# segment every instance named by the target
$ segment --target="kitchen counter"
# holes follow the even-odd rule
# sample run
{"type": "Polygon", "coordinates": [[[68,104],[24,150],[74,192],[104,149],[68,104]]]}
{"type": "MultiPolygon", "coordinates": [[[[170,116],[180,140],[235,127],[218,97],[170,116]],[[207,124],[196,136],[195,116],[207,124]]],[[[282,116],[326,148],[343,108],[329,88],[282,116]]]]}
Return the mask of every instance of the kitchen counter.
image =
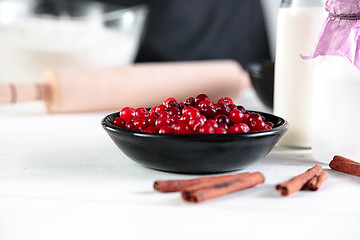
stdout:
{"type": "MultiPolygon", "coordinates": [[[[186,179],[198,176],[162,172],[146,168],[132,161],[117,148],[100,124],[101,119],[108,113],[64,114],[46,114],[42,103],[24,103],[13,106],[0,106],[0,240],[85,239],[229,239],[360,239],[360,234],[357,228],[360,224],[360,178],[331,170],[326,163],[319,163],[312,158],[310,150],[294,150],[277,147],[267,156],[246,169],[240,171],[261,171],[267,180],[263,184],[199,204],[193,204],[183,201],[178,193],[158,193],[151,188],[155,179],[186,179]],[[281,197],[279,192],[275,190],[275,185],[307,170],[316,164],[320,164],[329,174],[329,178],[317,192],[304,191],[298,192],[288,197],[281,197]]],[[[254,110],[261,110],[262,105],[251,99],[253,92],[249,96],[240,98],[239,103],[254,110]]]]}

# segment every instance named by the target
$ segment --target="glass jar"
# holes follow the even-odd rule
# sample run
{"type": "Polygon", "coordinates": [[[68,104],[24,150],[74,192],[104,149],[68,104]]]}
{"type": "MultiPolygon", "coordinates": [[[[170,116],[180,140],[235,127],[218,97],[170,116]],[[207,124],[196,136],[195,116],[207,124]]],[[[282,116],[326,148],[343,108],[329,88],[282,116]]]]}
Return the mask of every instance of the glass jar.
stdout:
{"type": "Polygon", "coordinates": [[[315,74],[313,90],[313,150],[314,157],[317,161],[329,163],[332,159],[334,155],[342,155],[360,162],[360,142],[358,139],[360,135],[360,128],[359,126],[360,118],[360,44],[359,40],[360,34],[360,6],[357,0],[328,0],[326,4],[326,9],[329,13],[318,43],[315,49],[312,57],[319,57],[320,62],[315,74]]]}

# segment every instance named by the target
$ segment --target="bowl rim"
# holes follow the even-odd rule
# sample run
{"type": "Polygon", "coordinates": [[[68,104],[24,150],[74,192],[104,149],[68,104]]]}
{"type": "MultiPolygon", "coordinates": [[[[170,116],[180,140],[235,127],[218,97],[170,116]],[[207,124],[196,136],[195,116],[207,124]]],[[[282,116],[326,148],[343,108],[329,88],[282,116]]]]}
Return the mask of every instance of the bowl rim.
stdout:
{"type": "Polygon", "coordinates": [[[167,134],[151,133],[147,133],[130,130],[120,127],[113,125],[111,119],[113,120],[115,116],[119,114],[119,111],[111,113],[106,116],[101,120],[101,124],[104,129],[111,132],[116,133],[121,133],[141,137],[149,137],[154,138],[161,137],[159,138],[179,139],[183,138],[190,139],[205,139],[203,138],[212,139],[232,139],[244,137],[245,138],[251,138],[269,136],[280,134],[285,132],[288,128],[288,122],[284,119],[275,115],[268,113],[257,111],[248,110],[255,113],[267,115],[273,117],[278,118],[280,122],[280,125],[268,130],[259,131],[243,133],[237,133],[215,134],[167,134]]]}
{"type": "Polygon", "coordinates": [[[245,68],[249,73],[251,77],[252,76],[258,78],[269,78],[273,79],[274,75],[274,72],[269,72],[263,71],[264,66],[267,65],[271,66],[270,65],[274,67],[275,65],[274,61],[270,60],[264,60],[260,61],[254,61],[247,64],[245,68]],[[258,68],[255,67],[258,66],[258,68]]]}

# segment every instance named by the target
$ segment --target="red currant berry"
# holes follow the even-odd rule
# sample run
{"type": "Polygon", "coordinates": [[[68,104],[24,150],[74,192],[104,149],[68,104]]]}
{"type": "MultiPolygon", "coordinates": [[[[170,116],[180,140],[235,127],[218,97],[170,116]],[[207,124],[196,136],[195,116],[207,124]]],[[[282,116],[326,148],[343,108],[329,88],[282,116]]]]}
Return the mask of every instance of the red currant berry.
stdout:
{"type": "Polygon", "coordinates": [[[134,127],[134,128],[139,129],[144,129],[147,127],[146,120],[144,118],[140,118],[138,119],[134,119],[133,123],[134,127]]]}
{"type": "Polygon", "coordinates": [[[238,108],[237,107],[235,104],[228,104],[229,108],[230,108],[230,112],[238,108]]]}
{"type": "Polygon", "coordinates": [[[221,103],[228,104],[233,104],[233,100],[231,98],[227,97],[221,97],[219,100],[218,98],[217,105],[221,103]]]}
{"type": "Polygon", "coordinates": [[[208,125],[204,124],[204,125],[198,127],[197,129],[197,133],[200,134],[214,134],[215,132],[214,128],[208,125]]]}
{"type": "Polygon", "coordinates": [[[226,130],[230,127],[226,124],[222,123],[218,123],[218,128],[224,128],[226,130]]]}
{"type": "Polygon", "coordinates": [[[261,121],[263,121],[262,118],[262,116],[260,114],[256,113],[250,113],[247,120],[247,124],[250,125],[253,120],[257,119],[261,121]]]}
{"type": "Polygon", "coordinates": [[[186,107],[182,110],[182,114],[184,115],[188,115],[193,118],[196,117],[200,116],[200,114],[199,110],[193,107],[188,106],[186,107]]]}
{"type": "Polygon", "coordinates": [[[208,119],[203,115],[200,115],[201,120],[204,122],[208,119]]]}
{"type": "Polygon", "coordinates": [[[193,97],[192,97],[188,98],[188,99],[184,101],[184,105],[188,106],[192,106],[195,105],[195,98],[193,97]]]}
{"type": "Polygon", "coordinates": [[[215,121],[217,121],[217,119],[221,116],[226,116],[223,114],[217,114],[214,118],[215,121]]]}
{"type": "Polygon", "coordinates": [[[243,117],[243,121],[242,122],[247,124],[249,115],[248,114],[244,114],[243,117]]]}
{"type": "Polygon", "coordinates": [[[223,128],[215,128],[214,131],[215,129],[215,134],[226,134],[227,132],[227,130],[223,128]]]}
{"type": "Polygon", "coordinates": [[[231,121],[236,124],[239,123],[241,123],[243,120],[243,115],[244,115],[240,110],[236,109],[232,111],[231,110],[229,117],[230,121],[231,121]]]}
{"type": "Polygon", "coordinates": [[[134,117],[135,121],[137,119],[145,119],[149,117],[150,115],[150,113],[144,108],[137,108],[134,112],[134,117]]]}
{"type": "Polygon", "coordinates": [[[174,130],[174,134],[189,134],[189,129],[188,125],[187,125],[183,123],[175,123],[175,125],[174,123],[172,127],[174,130]]]}
{"type": "Polygon", "coordinates": [[[212,119],[207,119],[209,120],[206,120],[205,124],[210,126],[214,128],[214,129],[219,127],[218,126],[218,125],[216,121],[212,119]]]}
{"type": "Polygon", "coordinates": [[[223,123],[227,125],[231,124],[230,123],[230,119],[226,116],[224,115],[220,115],[217,119],[218,120],[216,120],[218,124],[223,123]]]}
{"type": "Polygon", "coordinates": [[[252,132],[253,131],[259,131],[266,130],[265,128],[265,124],[262,120],[256,119],[252,119],[254,120],[250,121],[249,126],[252,132]]]}
{"type": "Polygon", "coordinates": [[[208,100],[204,100],[202,101],[197,105],[200,107],[204,106],[205,105],[209,105],[214,106],[214,103],[212,101],[208,100]]]}
{"type": "Polygon", "coordinates": [[[206,117],[205,119],[200,117],[196,117],[191,119],[190,119],[188,123],[189,129],[193,131],[195,131],[196,126],[200,126],[204,124],[206,120],[206,117]]]}
{"type": "Polygon", "coordinates": [[[178,101],[173,100],[168,102],[167,102],[165,106],[167,107],[165,108],[171,108],[175,107],[176,108],[180,108],[180,105],[178,101]]]}
{"type": "Polygon", "coordinates": [[[206,117],[208,119],[213,119],[216,115],[216,110],[214,106],[208,105],[203,105],[200,110],[200,113],[206,117]]]}
{"type": "Polygon", "coordinates": [[[143,132],[150,133],[158,133],[158,130],[153,126],[150,126],[146,127],[143,131],[143,132]]]}
{"type": "Polygon", "coordinates": [[[113,124],[119,127],[124,128],[126,123],[122,118],[118,117],[117,117],[113,120],[113,124]]]}
{"type": "Polygon", "coordinates": [[[232,126],[228,128],[227,131],[229,133],[237,133],[235,129],[235,126],[232,126]]]}
{"type": "Polygon", "coordinates": [[[148,117],[146,121],[147,121],[147,126],[155,126],[155,121],[157,120],[157,116],[153,115],[149,116],[151,117],[148,117]]]}
{"type": "Polygon", "coordinates": [[[175,115],[180,115],[181,113],[179,108],[173,107],[171,107],[167,109],[167,113],[168,112],[170,116],[175,115]]]}
{"type": "Polygon", "coordinates": [[[236,107],[238,108],[237,109],[241,111],[245,114],[246,113],[246,109],[241,105],[236,107]]]}
{"type": "Polygon", "coordinates": [[[134,123],[132,119],[131,121],[129,121],[125,124],[125,128],[129,130],[133,130],[134,128],[134,123]]]}
{"type": "Polygon", "coordinates": [[[248,125],[244,123],[239,123],[235,125],[230,127],[228,130],[229,133],[245,133],[250,131],[250,129],[248,125]]]}
{"type": "Polygon", "coordinates": [[[158,118],[163,117],[169,118],[170,114],[166,111],[164,111],[158,114],[158,118]]]}
{"type": "Polygon", "coordinates": [[[208,96],[209,95],[204,94],[200,94],[196,96],[195,101],[195,105],[198,105],[201,101],[206,100],[210,100],[208,96]]]}
{"type": "Polygon", "coordinates": [[[190,123],[188,122],[194,117],[192,117],[189,115],[183,115],[180,117],[180,121],[186,124],[190,123]]]}
{"type": "Polygon", "coordinates": [[[264,130],[269,130],[273,128],[269,125],[267,124],[266,124],[265,123],[264,130]]]}
{"type": "Polygon", "coordinates": [[[158,117],[158,113],[154,111],[155,112],[150,112],[149,110],[150,116],[155,116],[157,118],[158,117]]]}
{"type": "Polygon", "coordinates": [[[159,114],[160,113],[166,110],[166,109],[165,105],[161,105],[163,104],[156,106],[155,111],[155,112],[159,114]]]}
{"type": "Polygon", "coordinates": [[[170,123],[174,123],[181,122],[180,118],[182,117],[179,115],[172,115],[169,117],[170,123]]]}
{"type": "Polygon", "coordinates": [[[162,128],[161,127],[170,125],[170,121],[169,118],[165,117],[159,117],[155,122],[155,127],[158,129],[162,128]]]}
{"type": "Polygon", "coordinates": [[[238,123],[240,124],[237,124],[234,126],[238,125],[236,126],[240,127],[242,132],[250,132],[250,129],[248,125],[243,123],[238,123]]]}
{"type": "Polygon", "coordinates": [[[174,97],[170,97],[166,99],[163,103],[164,106],[168,106],[167,105],[170,101],[174,101],[178,103],[180,102],[175,98],[174,97]]]}
{"type": "Polygon", "coordinates": [[[266,122],[264,123],[268,125],[272,128],[274,127],[274,123],[270,122],[266,122]]]}
{"type": "Polygon", "coordinates": [[[134,116],[134,109],[129,107],[125,107],[121,109],[120,113],[120,117],[126,122],[128,122],[132,120],[134,116]]]}
{"type": "Polygon", "coordinates": [[[156,114],[156,107],[158,106],[156,106],[152,107],[149,111],[150,115],[152,115],[156,114]]]}
{"type": "Polygon", "coordinates": [[[228,105],[224,103],[218,103],[216,106],[216,110],[217,114],[229,115],[230,111],[230,109],[228,105]]]}
{"type": "Polygon", "coordinates": [[[166,125],[168,126],[162,126],[159,130],[159,134],[172,134],[174,133],[174,129],[170,126],[166,125]]]}

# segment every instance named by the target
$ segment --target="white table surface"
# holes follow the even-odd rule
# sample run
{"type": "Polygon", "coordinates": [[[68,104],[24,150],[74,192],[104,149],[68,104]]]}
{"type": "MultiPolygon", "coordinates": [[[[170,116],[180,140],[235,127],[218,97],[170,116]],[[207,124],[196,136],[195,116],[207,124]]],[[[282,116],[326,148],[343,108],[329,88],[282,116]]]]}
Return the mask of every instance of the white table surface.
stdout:
{"type": "MultiPolygon", "coordinates": [[[[329,178],[317,192],[302,191],[287,197],[281,197],[274,185],[303,172],[318,163],[311,156],[311,151],[275,148],[268,156],[242,171],[261,171],[267,180],[264,184],[199,204],[193,204],[183,201],[178,193],[160,194],[152,189],[153,181],[159,179],[184,179],[198,176],[162,172],[146,168],[127,158],[115,145],[99,123],[106,113],[66,114],[46,114],[43,103],[26,103],[13,106],[0,106],[0,240],[37,239],[77,239],[219,239],[360,239],[360,178],[331,170],[326,163],[320,163],[329,173],[329,178]]],[[[245,101],[254,108],[262,108],[261,104],[250,99],[245,94],[239,101],[245,101]]]]}

